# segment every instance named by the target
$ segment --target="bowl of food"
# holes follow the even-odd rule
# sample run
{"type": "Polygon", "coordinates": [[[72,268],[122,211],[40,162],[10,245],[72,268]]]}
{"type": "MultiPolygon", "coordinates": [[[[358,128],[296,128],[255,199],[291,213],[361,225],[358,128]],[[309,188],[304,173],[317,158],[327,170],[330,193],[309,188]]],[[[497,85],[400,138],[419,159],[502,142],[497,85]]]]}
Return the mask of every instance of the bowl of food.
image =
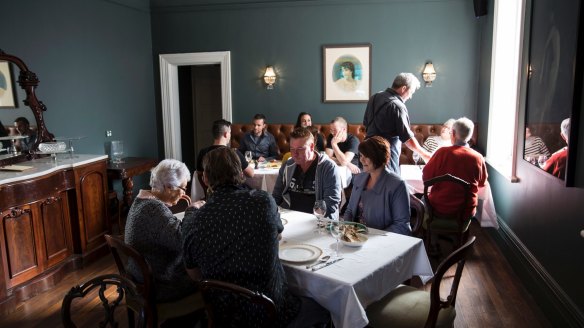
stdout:
{"type": "Polygon", "coordinates": [[[340,238],[341,244],[351,247],[359,247],[363,246],[368,239],[366,235],[366,227],[361,224],[357,223],[355,224],[345,224],[344,228],[343,233],[340,238]]]}

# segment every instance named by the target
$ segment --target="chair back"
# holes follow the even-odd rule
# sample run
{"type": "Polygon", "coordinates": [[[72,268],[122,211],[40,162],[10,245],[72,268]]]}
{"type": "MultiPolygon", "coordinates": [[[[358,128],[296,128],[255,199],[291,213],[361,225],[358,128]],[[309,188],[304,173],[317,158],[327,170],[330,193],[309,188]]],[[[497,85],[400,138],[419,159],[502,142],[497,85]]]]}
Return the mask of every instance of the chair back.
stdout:
{"type": "Polygon", "coordinates": [[[120,236],[114,236],[106,234],[105,238],[116,263],[120,275],[125,278],[130,280],[134,283],[146,302],[146,318],[149,326],[156,326],[158,321],[156,307],[154,279],[151,267],[143,256],[131,246],[126,244],[120,236]],[[142,281],[138,281],[128,269],[131,266],[141,274],[142,281]]]}
{"type": "Polygon", "coordinates": [[[191,203],[191,199],[188,195],[184,194],[180,198],[176,204],[170,207],[171,212],[174,214],[178,213],[183,212],[189,207],[191,203]]]}
{"type": "MultiPolygon", "coordinates": [[[[61,317],[62,323],[65,328],[76,328],[77,326],[71,318],[71,308],[73,300],[77,298],[83,298],[95,289],[99,288],[98,293],[99,299],[105,312],[105,316],[104,320],[98,323],[99,327],[112,327],[125,326],[116,321],[116,310],[121,303],[124,309],[122,301],[125,297],[127,303],[132,303],[137,305],[135,309],[138,315],[138,319],[136,327],[143,327],[146,310],[146,303],[142,296],[138,291],[135,284],[129,279],[117,274],[106,274],[94,278],[80,285],[74,286],[64,297],[61,308],[61,317]],[[111,287],[116,287],[110,292],[111,287]]],[[[95,322],[86,322],[82,323],[78,322],[80,326],[95,326],[95,322]]]]}
{"type": "Polygon", "coordinates": [[[410,224],[412,232],[412,236],[416,237],[420,237],[421,233],[421,229],[426,209],[423,201],[422,201],[414,195],[410,193],[410,224]]]}
{"type": "Polygon", "coordinates": [[[247,305],[255,305],[264,311],[265,315],[262,324],[263,327],[274,327],[277,317],[277,311],[274,303],[270,298],[259,292],[255,292],[235,284],[216,280],[205,280],[200,283],[200,287],[202,292],[208,317],[208,327],[235,327],[242,324],[248,323],[249,318],[243,317],[241,313],[242,304],[247,305]],[[216,301],[220,298],[220,302],[216,301]]]}
{"type": "Polygon", "coordinates": [[[425,225],[427,229],[428,237],[431,231],[439,233],[456,234],[459,241],[457,245],[458,246],[462,245],[468,238],[468,227],[471,218],[466,215],[472,197],[471,190],[471,183],[450,174],[446,174],[441,176],[440,176],[424,181],[424,197],[427,213],[428,211],[428,220],[425,225]],[[462,200],[457,212],[447,216],[438,216],[433,207],[429,199],[430,187],[431,187],[439,183],[450,183],[463,189],[464,191],[464,196],[462,200]],[[433,227],[432,223],[435,219],[454,220],[456,224],[457,229],[439,228],[433,227]]]}
{"type": "Polygon", "coordinates": [[[430,310],[425,326],[427,328],[435,327],[438,317],[439,311],[444,308],[454,307],[456,299],[459,284],[467,257],[472,252],[476,237],[472,235],[465,244],[453,252],[440,264],[435,273],[430,292],[430,297],[431,301],[430,310]],[[449,269],[455,265],[457,265],[454,277],[450,289],[449,295],[444,299],[441,298],[440,291],[444,276],[449,269]]]}

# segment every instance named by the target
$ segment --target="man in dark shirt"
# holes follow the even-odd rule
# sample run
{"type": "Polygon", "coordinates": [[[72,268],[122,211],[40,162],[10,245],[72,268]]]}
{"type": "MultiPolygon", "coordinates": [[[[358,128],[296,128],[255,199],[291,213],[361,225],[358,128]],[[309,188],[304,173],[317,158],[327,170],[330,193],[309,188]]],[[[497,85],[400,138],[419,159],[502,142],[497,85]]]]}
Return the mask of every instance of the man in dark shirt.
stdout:
{"type": "Polygon", "coordinates": [[[327,155],[340,166],[348,168],[352,174],[356,174],[360,173],[359,164],[359,154],[358,149],[360,141],[357,137],[347,132],[347,121],[342,117],[337,117],[331,121],[330,125],[331,133],[328,137],[326,151],[327,155]]]}
{"type": "Polygon", "coordinates": [[[390,170],[400,175],[399,162],[402,142],[413,151],[419,153],[426,163],[432,155],[419,144],[410,128],[410,123],[408,111],[404,103],[411,98],[414,93],[420,86],[419,80],[412,73],[399,73],[393,81],[392,87],[377,93],[370,98],[367,105],[363,121],[367,131],[367,138],[377,135],[382,137],[389,141],[390,145],[391,154],[389,166],[390,170]]]}
{"type": "Polygon", "coordinates": [[[262,114],[256,114],[253,119],[253,130],[245,133],[243,137],[240,141],[239,151],[243,154],[247,151],[251,151],[253,159],[261,162],[273,159],[277,157],[279,152],[274,136],[266,130],[266,117],[262,114]]]}
{"type": "Polygon", "coordinates": [[[341,180],[335,164],[328,156],[321,155],[314,151],[314,136],[307,128],[298,127],[290,135],[290,147],[291,157],[280,169],[272,195],[278,205],[298,211],[312,213],[315,200],[325,200],[327,208],[326,216],[338,220],[339,212],[339,205],[341,198],[341,180]]]}

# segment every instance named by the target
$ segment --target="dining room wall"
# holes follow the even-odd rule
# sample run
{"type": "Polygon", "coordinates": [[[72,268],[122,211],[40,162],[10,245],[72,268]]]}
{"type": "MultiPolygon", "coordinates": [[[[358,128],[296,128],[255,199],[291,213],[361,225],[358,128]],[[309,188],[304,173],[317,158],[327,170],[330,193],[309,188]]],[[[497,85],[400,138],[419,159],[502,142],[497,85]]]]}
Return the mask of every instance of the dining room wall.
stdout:
{"type": "MultiPolygon", "coordinates": [[[[133,156],[158,157],[156,126],[155,86],[154,82],[149,0],[62,0],[46,1],[24,0],[0,0],[0,49],[21,58],[40,80],[36,95],[47,107],[44,117],[48,130],[56,136],[83,136],[87,138],[74,142],[75,150],[82,153],[105,154],[105,142],[117,139],[124,140],[126,155],[133,156]],[[111,138],[106,137],[105,130],[111,130],[113,134],[111,138]]],[[[29,111],[22,102],[24,95],[20,89],[18,96],[19,109],[0,109],[3,124],[10,124],[16,116],[29,111]]]]}
{"type": "Polygon", "coordinates": [[[333,44],[372,43],[372,93],[384,89],[390,85],[395,75],[401,72],[412,72],[420,78],[425,61],[432,60],[438,76],[432,87],[422,87],[407,104],[412,123],[439,123],[451,117],[466,116],[477,121],[476,105],[479,51],[479,19],[475,18],[472,1],[461,0],[361,1],[319,0],[311,1],[222,1],[211,4],[207,1],[156,1],[152,2],[152,34],[154,55],[160,54],[223,51],[231,51],[233,122],[247,123],[255,113],[266,113],[269,122],[281,123],[294,122],[299,111],[309,111],[313,116],[313,122],[320,123],[329,122],[335,116],[343,116],[353,123],[362,122],[366,103],[322,103],[322,45],[333,44]],[[267,91],[261,78],[267,65],[274,65],[278,78],[274,90],[267,91]]]}

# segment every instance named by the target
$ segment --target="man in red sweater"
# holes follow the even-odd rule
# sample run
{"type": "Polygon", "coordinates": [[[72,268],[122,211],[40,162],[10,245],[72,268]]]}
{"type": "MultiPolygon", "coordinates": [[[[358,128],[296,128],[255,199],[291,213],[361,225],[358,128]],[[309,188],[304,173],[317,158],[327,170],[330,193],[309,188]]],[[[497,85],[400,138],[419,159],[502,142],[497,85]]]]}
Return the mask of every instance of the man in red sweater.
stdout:
{"type": "MultiPolygon", "coordinates": [[[[568,147],[566,146],[559,150],[554,153],[545,163],[542,169],[551,174],[563,180],[565,179],[565,175],[567,158],[568,147]]],[[[565,141],[567,145],[569,141],[570,127],[570,118],[564,119],[561,124],[561,131],[560,135],[565,141]]]]}
{"type": "MultiPolygon", "coordinates": [[[[478,189],[484,186],[487,179],[487,170],[484,158],[481,154],[469,147],[468,142],[472,135],[474,127],[473,122],[467,118],[463,117],[455,121],[452,127],[451,134],[451,139],[453,146],[443,147],[437,150],[423,169],[423,180],[425,181],[441,175],[450,174],[471,183],[472,200],[470,206],[467,210],[467,216],[470,217],[475,214],[478,201],[478,189]]],[[[464,201],[464,190],[459,186],[449,182],[443,182],[433,186],[429,195],[429,199],[435,212],[440,215],[449,215],[457,212],[464,201]]]]}

